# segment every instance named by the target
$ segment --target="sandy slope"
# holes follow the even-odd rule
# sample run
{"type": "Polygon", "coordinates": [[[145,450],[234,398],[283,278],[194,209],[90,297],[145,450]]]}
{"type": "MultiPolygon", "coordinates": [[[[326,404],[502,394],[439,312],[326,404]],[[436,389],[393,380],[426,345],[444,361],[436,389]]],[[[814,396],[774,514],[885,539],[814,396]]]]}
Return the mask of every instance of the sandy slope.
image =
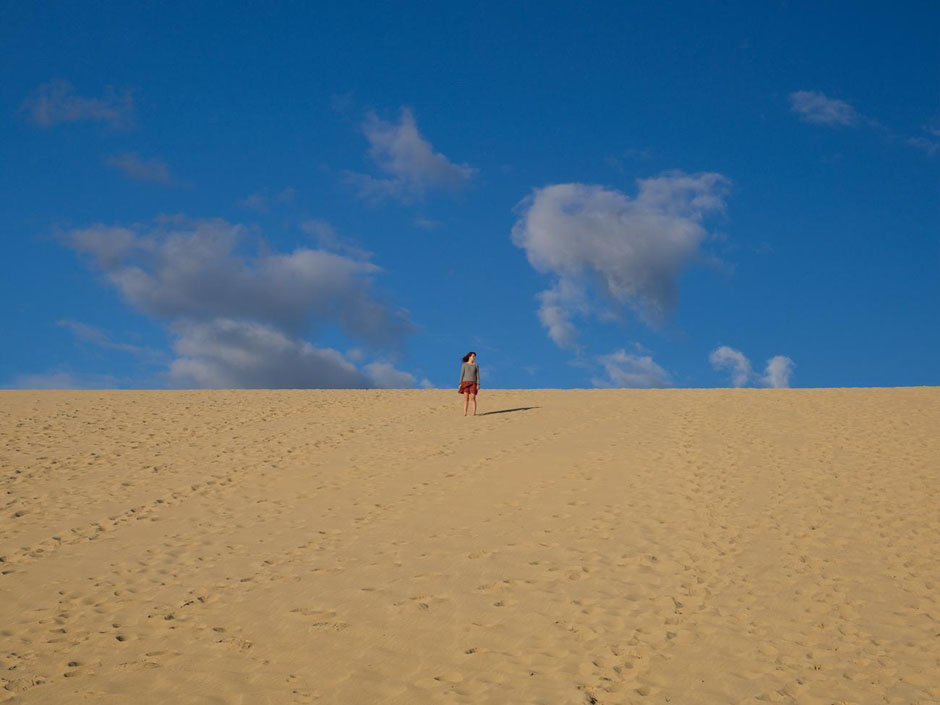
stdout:
{"type": "Polygon", "coordinates": [[[940,704],[940,388],[887,390],[483,391],[481,403],[494,414],[464,419],[454,391],[1,392],[0,412],[0,701],[30,703],[767,703],[940,704]]]}

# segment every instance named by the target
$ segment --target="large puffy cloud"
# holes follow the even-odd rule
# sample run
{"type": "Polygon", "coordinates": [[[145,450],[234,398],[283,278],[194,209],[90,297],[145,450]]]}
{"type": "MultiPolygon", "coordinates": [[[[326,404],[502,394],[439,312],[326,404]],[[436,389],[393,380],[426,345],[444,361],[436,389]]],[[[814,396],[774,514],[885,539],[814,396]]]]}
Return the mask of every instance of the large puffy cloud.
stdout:
{"type": "Polygon", "coordinates": [[[637,355],[628,353],[621,349],[609,354],[596,358],[605,371],[606,377],[596,377],[591,380],[596,387],[636,388],[657,388],[671,386],[672,382],[671,375],[659,365],[648,355],[637,355]]]}
{"type": "MultiPolygon", "coordinates": [[[[336,325],[349,337],[376,350],[393,350],[414,327],[406,314],[373,294],[373,280],[379,269],[375,264],[355,257],[301,247],[289,253],[262,252],[250,257],[239,250],[247,229],[221,220],[172,219],[151,228],[95,226],[64,233],[68,246],[89,257],[129,305],[146,314],[165,321],[175,338],[174,349],[177,355],[168,372],[174,386],[237,387],[353,387],[382,386],[390,370],[375,368],[385,374],[381,381],[337,351],[313,346],[305,337],[329,325],[336,325]]],[[[405,373],[399,373],[394,382],[403,383],[405,373]]]]}
{"type": "Polygon", "coordinates": [[[85,121],[106,122],[117,128],[126,125],[131,119],[133,111],[133,101],[130,93],[118,94],[109,86],[102,98],[91,98],[80,96],[69,81],[59,79],[40,85],[24,102],[22,108],[28,113],[35,124],[41,127],[49,127],[58,123],[85,121]]]}
{"type": "Polygon", "coordinates": [[[709,361],[715,369],[730,371],[732,386],[741,387],[751,384],[774,388],[784,388],[790,386],[790,379],[795,363],[788,357],[779,354],[769,359],[762,375],[753,371],[751,364],[747,357],[741,352],[728,346],[719,346],[709,355],[709,361]]]}
{"type": "Polygon", "coordinates": [[[854,107],[842,100],[830,98],[818,91],[795,91],[789,95],[791,109],[801,117],[805,122],[830,125],[851,125],[856,123],[860,117],[854,107]]]}
{"type": "Polygon", "coordinates": [[[243,256],[236,250],[247,229],[219,219],[180,223],[148,232],[99,225],[69,232],[66,239],[75,250],[92,256],[109,280],[129,304],[153,316],[168,319],[244,318],[270,323],[297,333],[312,325],[335,322],[351,337],[376,345],[394,342],[413,328],[406,315],[370,295],[372,276],[380,270],[373,263],[321,250],[298,248],[287,254],[270,253],[252,257],[243,256]]]}
{"type": "Polygon", "coordinates": [[[635,199],[615,189],[578,183],[555,184],[538,189],[518,206],[519,218],[511,231],[513,243],[525,250],[529,262],[537,271],[554,276],[554,284],[540,295],[539,318],[554,341],[561,347],[575,347],[576,331],[572,318],[591,309],[588,293],[593,290],[615,305],[628,307],[648,323],[658,324],[678,305],[678,279],[684,267],[697,256],[707,232],[702,222],[709,213],[722,210],[729,183],[721,174],[672,172],[639,181],[635,199]]]}
{"type": "Polygon", "coordinates": [[[427,191],[436,189],[455,190],[462,188],[469,183],[477,170],[467,164],[454,164],[444,154],[434,151],[433,147],[419,132],[412,111],[403,107],[398,124],[384,121],[374,115],[369,115],[363,126],[363,132],[369,143],[369,155],[384,176],[377,177],[365,174],[347,173],[347,180],[356,187],[363,198],[379,201],[389,197],[404,201],[421,200],[427,191]]]}
{"type": "Polygon", "coordinates": [[[177,338],[173,346],[178,356],[170,365],[169,376],[172,385],[178,387],[221,388],[362,388],[375,386],[372,380],[336,350],[316,347],[303,340],[289,337],[275,328],[260,323],[227,319],[217,319],[206,322],[182,322],[171,327],[177,338]]]}

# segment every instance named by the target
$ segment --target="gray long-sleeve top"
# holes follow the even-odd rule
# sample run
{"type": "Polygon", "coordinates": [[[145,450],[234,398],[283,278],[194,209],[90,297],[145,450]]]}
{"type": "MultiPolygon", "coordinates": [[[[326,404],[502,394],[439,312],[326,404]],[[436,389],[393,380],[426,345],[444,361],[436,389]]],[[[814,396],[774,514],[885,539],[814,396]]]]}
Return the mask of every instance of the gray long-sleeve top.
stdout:
{"type": "Polygon", "coordinates": [[[478,385],[480,382],[479,367],[477,363],[463,362],[461,367],[460,382],[471,381],[476,382],[478,385]]]}

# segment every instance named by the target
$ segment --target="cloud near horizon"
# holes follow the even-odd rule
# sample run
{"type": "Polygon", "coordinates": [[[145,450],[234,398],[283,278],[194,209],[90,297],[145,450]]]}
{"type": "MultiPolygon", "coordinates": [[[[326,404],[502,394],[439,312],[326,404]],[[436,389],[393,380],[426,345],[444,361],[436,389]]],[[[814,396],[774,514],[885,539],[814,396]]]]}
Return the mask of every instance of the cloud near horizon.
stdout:
{"type": "Polygon", "coordinates": [[[59,320],[56,325],[69,331],[76,339],[102,348],[124,352],[145,360],[158,361],[164,360],[166,356],[163,352],[149,347],[115,341],[102,329],[75,320],[59,320]]]}
{"type": "MultiPolygon", "coordinates": [[[[374,263],[330,252],[300,247],[289,253],[242,254],[238,249],[248,228],[219,219],[192,220],[172,219],[149,228],[97,225],[64,233],[63,240],[75,251],[87,257],[132,308],[163,322],[174,338],[175,359],[169,364],[168,379],[173,386],[217,387],[368,387],[382,384],[337,350],[316,347],[305,339],[332,324],[373,351],[394,351],[415,328],[406,313],[373,294],[374,277],[380,270],[374,263]]],[[[388,368],[374,368],[390,375],[388,368]]],[[[395,381],[405,380],[401,372],[395,381]]]]}
{"type": "Polygon", "coordinates": [[[345,180],[357,189],[359,196],[368,201],[379,202],[390,198],[406,203],[422,200],[430,190],[456,191],[468,186],[477,170],[469,165],[452,163],[444,154],[434,151],[432,144],[419,133],[412,111],[408,108],[401,108],[399,123],[386,122],[373,114],[368,115],[361,129],[369,143],[368,154],[383,175],[379,176],[346,171],[345,180]]]}
{"type": "Polygon", "coordinates": [[[790,379],[795,363],[788,357],[781,355],[773,356],[768,360],[763,374],[759,374],[753,371],[749,360],[743,353],[728,346],[719,346],[709,355],[709,361],[715,369],[730,371],[732,387],[742,387],[752,383],[769,388],[785,388],[790,386],[790,379]]]}
{"type": "Polygon", "coordinates": [[[16,376],[11,382],[4,384],[3,389],[109,389],[118,388],[120,380],[111,375],[100,375],[78,374],[66,369],[59,369],[41,373],[33,374],[29,373],[16,376]]]}
{"type": "Polygon", "coordinates": [[[173,388],[366,388],[376,386],[373,380],[361,371],[340,352],[329,348],[318,348],[303,339],[291,337],[272,326],[252,321],[218,318],[207,321],[181,321],[170,325],[175,338],[173,346],[177,356],[170,365],[168,376],[173,388]]]}
{"type": "Polygon", "coordinates": [[[672,380],[671,375],[659,365],[648,355],[637,355],[628,353],[622,348],[610,354],[601,356],[596,359],[604,369],[606,377],[598,377],[592,378],[592,382],[596,387],[607,388],[659,388],[671,386],[672,380]]]}
{"type": "Polygon", "coordinates": [[[668,172],[656,177],[638,180],[638,194],[633,198],[613,188],[579,183],[556,184],[537,189],[517,206],[518,219],[512,230],[512,243],[524,250],[532,268],[553,278],[551,287],[537,295],[539,302],[538,317],[552,340],[561,348],[577,349],[576,316],[585,316],[598,307],[592,294],[597,294],[603,304],[629,309],[648,325],[659,326],[678,305],[678,280],[685,267],[700,256],[700,247],[708,234],[702,222],[708,214],[723,211],[730,181],[718,173],[686,174],[682,172],[668,172]]]}
{"type": "Polygon", "coordinates": [[[125,127],[130,123],[133,115],[133,100],[130,91],[120,94],[116,93],[109,85],[101,98],[91,98],[80,96],[72,84],[64,79],[55,79],[39,86],[22,104],[22,110],[28,113],[33,123],[40,127],[47,128],[57,124],[83,121],[104,122],[116,128],[125,127]]]}

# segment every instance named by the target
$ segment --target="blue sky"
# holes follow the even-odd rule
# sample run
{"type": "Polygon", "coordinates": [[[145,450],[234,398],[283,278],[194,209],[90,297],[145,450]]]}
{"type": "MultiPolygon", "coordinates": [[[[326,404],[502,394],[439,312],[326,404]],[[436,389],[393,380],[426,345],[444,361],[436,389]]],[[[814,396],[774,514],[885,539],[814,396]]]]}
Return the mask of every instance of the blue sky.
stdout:
{"type": "Polygon", "coordinates": [[[0,387],[238,387],[455,386],[461,355],[477,350],[485,387],[902,386],[940,383],[940,41],[940,6],[933,2],[859,3],[370,3],[164,3],[7,3],[0,18],[0,204],[3,213],[0,387]]]}

